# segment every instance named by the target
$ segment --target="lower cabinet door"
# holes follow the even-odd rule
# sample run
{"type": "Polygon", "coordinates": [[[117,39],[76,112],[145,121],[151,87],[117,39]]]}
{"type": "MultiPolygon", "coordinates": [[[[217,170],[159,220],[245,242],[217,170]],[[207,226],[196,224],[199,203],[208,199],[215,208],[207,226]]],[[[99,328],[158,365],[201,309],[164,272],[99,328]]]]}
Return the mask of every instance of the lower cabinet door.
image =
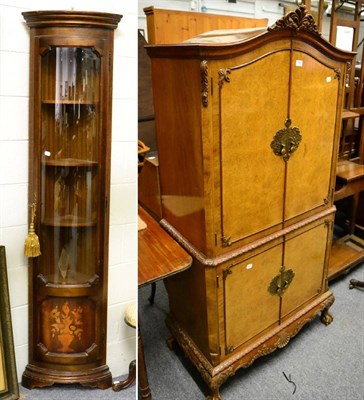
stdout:
{"type": "Polygon", "coordinates": [[[255,255],[243,261],[232,263],[223,271],[224,283],[224,302],[225,324],[225,353],[227,354],[234,350],[247,341],[269,327],[278,324],[279,318],[279,297],[271,295],[268,290],[269,283],[274,275],[276,275],[282,260],[282,244],[278,244],[268,250],[255,255]]]}
{"type": "Polygon", "coordinates": [[[325,289],[326,275],[325,271],[326,267],[327,253],[331,228],[332,214],[328,217],[315,220],[284,235],[280,241],[256,248],[251,256],[237,261],[231,260],[222,272],[223,277],[225,345],[225,354],[230,353],[251,339],[269,329],[280,324],[287,317],[316,297],[325,289]]]}
{"type": "Polygon", "coordinates": [[[287,239],[285,243],[284,256],[284,266],[286,270],[292,269],[294,276],[289,287],[284,293],[282,297],[282,318],[283,318],[322,292],[325,284],[325,272],[327,245],[329,243],[328,238],[331,231],[330,224],[321,221],[319,225],[309,226],[304,230],[287,239]]]}
{"type": "Polygon", "coordinates": [[[95,333],[96,315],[96,304],[92,299],[85,297],[68,298],[58,297],[48,297],[41,302],[41,311],[40,326],[41,324],[40,340],[37,347],[40,359],[57,364],[62,364],[77,359],[77,364],[84,364],[97,360],[99,350],[95,333]]]}

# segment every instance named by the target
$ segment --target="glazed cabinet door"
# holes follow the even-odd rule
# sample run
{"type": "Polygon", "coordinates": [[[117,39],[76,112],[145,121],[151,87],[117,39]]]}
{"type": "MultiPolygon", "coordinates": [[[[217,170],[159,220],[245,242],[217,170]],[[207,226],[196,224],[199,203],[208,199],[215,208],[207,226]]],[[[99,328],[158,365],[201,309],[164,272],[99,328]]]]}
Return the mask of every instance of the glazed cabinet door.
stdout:
{"type": "Polygon", "coordinates": [[[98,291],[101,295],[100,279],[103,262],[103,249],[100,245],[105,210],[103,174],[105,170],[105,151],[101,120],[101,83],[103,79],[103,41],[77,39],[61,40],[47,38],[38,40],[40,85],[39,90],[39,118],[36,122],[35,144],[39,151],[39,184],[37,195],[40,204],[39,233],[42,253],[34,262],[37,284],[37,309],[34,339],[37,344],[36,358],[44,361],[63,364],[77,358],[77,364],[90,363],[101,358],[99,344],[102,337],[100,322],[101,297],[97,296],[98,291]]]}
{"type": "Polygon", "coordinates": [[[270,146],[274,133],[285,120],[288,100],[289,52],[279,51],[218,71],[219,79],[219,129],[221,196],[221,233],[223,246],[230,245],[258,232],[262,232],[275,227],[279,227],[281,223],[284,197],[284,166],[281,160],[273,154],[270,146]],[[272,68],[272,65],[279,65],[279,68],[272,68]]]}

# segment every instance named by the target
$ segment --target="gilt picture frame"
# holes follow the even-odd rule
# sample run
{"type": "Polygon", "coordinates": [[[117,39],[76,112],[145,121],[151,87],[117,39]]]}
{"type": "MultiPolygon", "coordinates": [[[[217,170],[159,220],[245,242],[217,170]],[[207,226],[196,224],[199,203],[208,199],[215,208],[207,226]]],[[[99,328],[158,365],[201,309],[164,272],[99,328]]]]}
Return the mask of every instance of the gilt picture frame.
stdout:
{"type": "Polygon", "coordinates": [[[12,327],[9,296],[6,259],[5,246],[0,246],[0,400],[14,400],[19,399],[19,388],[17,380],[14,346],[12,327]]]}

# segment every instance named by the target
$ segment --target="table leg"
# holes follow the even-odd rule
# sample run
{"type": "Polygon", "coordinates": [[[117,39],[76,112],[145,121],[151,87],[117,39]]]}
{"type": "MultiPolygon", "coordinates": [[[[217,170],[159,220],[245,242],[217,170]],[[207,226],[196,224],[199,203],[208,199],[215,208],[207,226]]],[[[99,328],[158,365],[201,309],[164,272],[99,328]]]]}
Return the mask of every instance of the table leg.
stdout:
{"type": "MultiPolygon", "coordinates": [[[[140,331],[140,329],[138,329],[138,374],[139,388],[141,393],[141,397],[142,399],[151,400],[152,398],[151,392],[149,386],[146,367],[145,363],[143,346],[140,331]]],[[[140,325],[140,320],[139,323],[140,325]]]]}
{"type": "Polygon", "coordinates": [[[129,367],[129,374],[127,378],[123,381],[119,382],[119,381],[114,382],[112,386],[113,391],[119,391],[123,389],[127,388],[135,381],[136,377],[136,363],[134,359],[130,364],[129,367]]]}
{"type": "Polygon", "coordinates": [[[156,282],[153,282],[151,285],[151,294],[148,300],[149,300],[150,304],[152,305],[154,304],[154,300],[156,291],[156,282]]]}

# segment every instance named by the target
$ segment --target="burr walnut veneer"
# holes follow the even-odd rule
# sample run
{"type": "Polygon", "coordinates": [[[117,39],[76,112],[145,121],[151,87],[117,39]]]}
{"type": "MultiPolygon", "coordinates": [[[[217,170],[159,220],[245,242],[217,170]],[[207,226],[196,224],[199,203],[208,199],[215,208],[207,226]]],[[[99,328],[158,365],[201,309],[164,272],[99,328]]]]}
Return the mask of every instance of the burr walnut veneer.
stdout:
{"type": "Polygon", "coordinates": [[[69,11],[42,11],[22,13],[30,29],[30,42],[29,181],[29,202],[36,205],[35,229],[39,236],[42,254],[38,257],[29,259],[29,362],[23,374],[22,384],[29,388],[51,385],[55,383],[79,383],[93,387],[106,388],[111,386],[111,374],[106,364],[107,287],[109,214],[111,102],[113,54],[113,34],[122,16],[115,14],[69,11]]]}
{"type": "Polygon", "coordinates": [[[255,359],[287,344],[303,325],[322,312],[321,318],[327,325],[333,319],[327,311],[334,299],[327,286],[327,269],[331,243],[334,212],[333,195],[343,92],[346,79],[346,64],[353,55],[335,48],[321,37],[311,15],[302,6],[263,32],[231,43],[209,43],[206,35],[191,43],[148,46],[147,50],[151,60],[159,164],[162,216],[161,223],[193,257],[193,266],[186,271],[165,280],[170,302],[170,311],[167,322],[173,336],[183,348],[212,390],[211,399],[220,399],[219,386],[239,368],[249,366],[255,359]]]}

